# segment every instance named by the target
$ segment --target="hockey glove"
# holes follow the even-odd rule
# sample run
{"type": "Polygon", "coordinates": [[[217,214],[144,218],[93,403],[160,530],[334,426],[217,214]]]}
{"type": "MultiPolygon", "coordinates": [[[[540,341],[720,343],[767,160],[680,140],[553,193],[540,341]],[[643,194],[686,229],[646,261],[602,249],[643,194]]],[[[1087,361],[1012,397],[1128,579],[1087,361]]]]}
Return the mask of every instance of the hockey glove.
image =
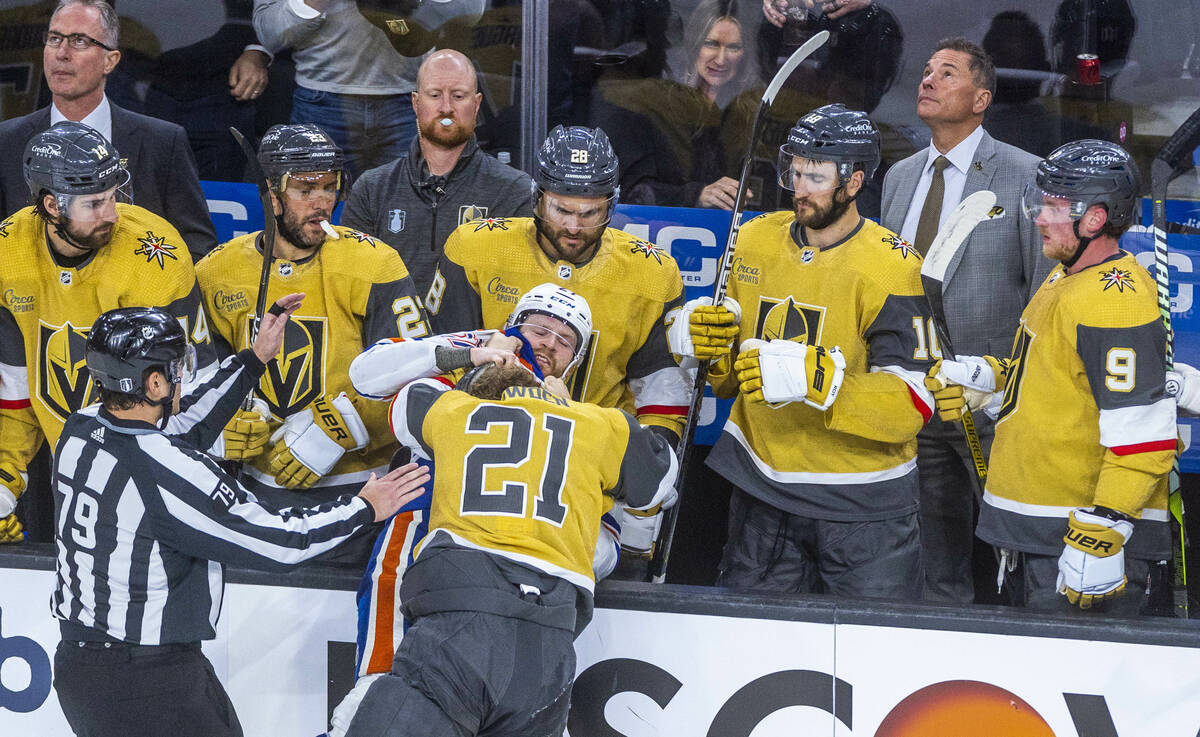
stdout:
{"type": "Polygon", "coordinates": [[[1126,519],[1113,519],[1081,509],[1071,511],[1068,523],[1068,531],[1064,538],[1066,545],[1058,561],[1057,589],[1059,593],[1065,594],[1071,604],[1076,604],[1083,609],[1122,593],[1126,585],[1123,544],[1133,535],[1133,523],[1126,519]]]}
{"type": "Polygon", "coordinates": [[[619,525],[620,532],[619,539],[622,552],[638,557],[648,558],[652,556],[654,544],[657,539],[662,521],[662,504],[657,504],[647,510],[633,509],[618,501],[614,503],[611,513],[619,525]]]}
{"type": "Polygon", "coordinates": [[[593,557],[593,570],[594,580],[599,581],[609,576],[615,569],[619,563],[621,550],[619,542],[621,531],[619,524],[611,512],[602,515],[601,522],[593,557]]]}
{"type": "Polygon", "coordinates": [[[845,359],[839,347],[827,348],[784,340],[773,340],[768,342],[753,339],[743,342],[734,365],[741,391],[751,401],[772,403],[800,401],[821,411],[828,409],[836,399],[844,379],[845,359]]]}
{"type": "Polygon", "coordinates": [[[681,358],[692,358],[702,361],[716,361],[728,355],[738,334],[741,315],[740,305],[727,296],[721,305],[713,306],[711,297],[702,297],[686,302],[668,327],[667,335],[670,352],[681,358]]]}
{"type": "Polygon", "coordinates": [[[0,518],[7,517],[12,514],[16,507],[17,500],[25,490],[26,482],[24,477],[12,463],[0,463],[0,518]]]}
{"type": "Polygon", "coordinates": [[[990,357],[958,356],[956,360],[938,360],[929,371],[924,381],[926,389],[933,393],[940,419],[949,422],[957,421],[969,407],[971,411],[977,411],[988,406],[996,392],[1003,389],[1007,377],[1008,361],[990,357]]]}
{"type": "Polygon", "coordinates": [[[253,408],[239,410],[223,430],[224,459],[234,461],[247,461],[259,456],[265,449],[271,433],[268,421],[271,416],[268,406],[262,400],[255,398],[253,402],[253,408]]]}
{"type": "Polygon", "coordinates": [[[1200,371],[1189,365],[1176,362],[1173,370],[1166,373],[1166,389],[1168,394],[1176,398],[1178,409],[1187,414],[1192,415],[1200,414],[1200,371]]]}
{"type": "Polygon", "coordinates": [[[368,441],[367,431],[350,398],[344,392],[335,396],[327,395],[317,400],[308,408],[287,418],[284,423],[271,437],[273,444],[269,464],[269,472],[274,474],[276,483],[290,489],[307,489],[329,472],[346,451],[357,450],[365,447],[368,441]]]}
{"type": "Polygon", "coordinates": [[[17,543],[23,541],[24,535],[22,526],[15,514],[0,519],[0,544],[17,543]]]}

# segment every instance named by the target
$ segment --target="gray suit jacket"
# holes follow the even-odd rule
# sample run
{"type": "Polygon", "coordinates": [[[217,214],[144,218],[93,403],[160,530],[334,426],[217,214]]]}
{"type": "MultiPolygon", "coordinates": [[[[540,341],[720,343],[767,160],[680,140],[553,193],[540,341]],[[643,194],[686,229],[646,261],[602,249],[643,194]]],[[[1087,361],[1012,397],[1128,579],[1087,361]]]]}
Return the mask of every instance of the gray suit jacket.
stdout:
{"type": "MultiPolygon", "coordinates": [[[[985,189],[993,191],[1003,211],[998,217],[979,223],[948,267],[943,285],[943,299],[950,336],[957,354],[1009,356],[1022,310],[1054,265],[1042,255],[1040,236],[1035,226],[1021,214],[1020,200],[1023,187],[1034,171],[1039,158],[1011,145],[996,141],[985,131],[976,151],[975,160],[964,185],[963,197],[985,189]]],[[[881,225],[897,233],[901,230],[929,151],[924,149],[894,165],[885,176],[882,195],[881,225]]]]}

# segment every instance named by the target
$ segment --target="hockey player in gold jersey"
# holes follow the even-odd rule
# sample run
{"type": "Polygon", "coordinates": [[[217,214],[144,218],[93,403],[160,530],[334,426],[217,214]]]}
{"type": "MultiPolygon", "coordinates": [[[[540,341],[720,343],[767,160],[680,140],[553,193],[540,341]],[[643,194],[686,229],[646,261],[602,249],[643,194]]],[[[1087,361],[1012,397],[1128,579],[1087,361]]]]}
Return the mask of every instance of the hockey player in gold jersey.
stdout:
{"type": "Polygon", "coordinates": [[[922,384],[932,349],[919,275],[920,258],[906,241],[859,215],[854,200],[880,160],[878,134],[866,115],[837,104],[819,108],[801,118],[780,150],[779,184],[794,191],[794,211],[762,215],[740,228],[725,305],[712,306],[708,298],[689,301],[668,331],[673,353],[687,359],[712,360],[709,377],[717,396],[737,396],[729,418],[707,464],[733,484],[728,539],[717,584],[769,591],[810,592],[916,600],[922,592],[916,497],[916,434],[932,414],[932,397],[922,384]]]}
{"type": "MultiPolygon", "coordinates": [[[[329,225],[328,220],[347,187],[340,148],[315,125],[276,125],[264,135],[258,157],[270,182],[277,226],[267,300],[292,292],[306,293],[303,307],[291,318],[277,369],[269,368],[255,394],[267,408],[239,413],[246,434],[243,473],[247,487],[275,505],[314,505],[361,486],[372,472],[386,469],[393,445],[383,404],[360,401],[347,376],[349,362],[370,344],[385,337],[421,338],[430,332],[404,263],[394,249],[364,233],[329,225]],[[268,443],[264,438],[268,423],[274,431],[268,443]]],[[[219,352],[234,352],[249,345],[262,260],[263,233],[252,233],[222,244],[199,263],[197,271],[219,352]]],[[[355,558],[366,552],[356,549],[349,554],[355,558]]]]}
{"type": "Polygon", "coordinates": [[[1059,262],[1024,310],[1009,362],[963,356],[942,363],[928,381],[937,396],[938,410],[955,418],[965,403],[975,409],[986,405],[998,421],[977,535],[1001,551],[1002,561],[1020,566],[1016,589],[1018,603],[1037,609],[1099,608],[1112,614],[1135,615],[1144,600],[1149,563],[1169,557],[1166,480],[1176,451],[1175,403],[1165,390],[1165,330],[1158,311],[1154,281],[1132,256],[1118,247],[1118,238],[1135,221],[1141,175],[1129,154],[1115,144],[1095,139],[1065,143],[1041,162],[1023,197],[1024,210],[1040,230],[1045,256],[1059,262]]]}
{"type": "Polygon", "coordinates": [[[678,437],[689,400],[690,380],[671,358],[666,343],[664,316],[682,304],[683,283],[675,261],[653,244],[607,226],[617,202],[617,160],[604,131],[560,126],[551,132],[539,150],[535,182],[534,218],[490,218],[463,224],[450,235],[425,302],[434,329],[440,333],[502,327],[521,296],[535,286],[547,282],[571,289],[591,304],[605,306],[596,310],[590,347],[570,385],[573,398],[635,413],[640,423],[661,429],[671,437],[678,437]]]}
{"type": "Polygon", "coordinates": [[[436,463],[428,534],[416,545],[416,558],[402,582],[403,613],[412,623],[397,652],[390,672],[371,683],[346,735],[426,737],[481,734],[560,735],[565,727],[575,666],[572,641],[592,616],[593,556],[602,514],[618,499],[637,509],[674,503],[675,454],[665,441],[624,412],[571,401],[552,394],[523,366],[511,362],[472,369],[452,391],[430,378],[407,383],[392,404],[392,426],[399,439],[436,463]]]}
{"type": "MultiPolygon", "coordinates": [[[[95,400],[93,384],[84,364],[84,343],[94,319],[106,310],[129,306],[158,306],[179,319],[196,348],[205,377],[216,367],[190,254],[175,228],[157,215],[128,203],[129,177],[115,148],[95,130],[81,123],[62,122],[29,139],[21,165],[35,205],[18,211],[0,223],[0,441],[0,519],[9,517],[27,482],[27,467],[45,438],[53,447],[69,414],[95,400]]],[[[30,497],[20,512],[34,541],[52,541],[52,504],[30,497]]],[[[2,542],[20,540],[20,530],[9,521],[2,542]]]]}

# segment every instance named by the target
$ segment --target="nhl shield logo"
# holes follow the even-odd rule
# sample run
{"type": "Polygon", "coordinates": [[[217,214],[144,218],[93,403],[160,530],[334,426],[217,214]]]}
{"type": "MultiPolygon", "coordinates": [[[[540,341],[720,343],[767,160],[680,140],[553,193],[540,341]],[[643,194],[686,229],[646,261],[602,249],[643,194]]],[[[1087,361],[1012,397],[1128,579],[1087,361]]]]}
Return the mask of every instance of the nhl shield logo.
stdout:
{"type": "Polygon", "coordinates": [[[73,277],[70,271],[62,270],[59,275],[59,280],[61,284],[66,285],[72,285],[73,277]]]}
{"type": "Polygon", "coordinates": [[[278,271],[281,276],[285,277],[290,276],[293,272],[293,267],[292,263],[288,262],[280,262],[278,267],[278,271]]]}
{"type": "Polygon", "coordinates": [[[815,256],[816,250],[810,247],[806,247],[801,252],[800,257],[801,263],[808,264],[812,262],[815,256]]]}
{"type": "Polygon", "coordinates": [[[566,280],[571,278],[573,274],[573,268],[571,265],[564,263],[560,263],[557,268],[558,278],[566,280]]]}
{"type": "Polygon", "coordinates": [[[38,359],[40,363],[37,373],[37,394],[46,407],[64,420],[74,411],[92,402],[92,384],[85,360],[85,347],[88,329],[76,328],[68,322],[60,326],[40,324],[38,359]]]}
{"type": "Polygon", "coordinates": [[[388,213],[387,230],[392,233],[398,233],[404,230],[406,222],[406,211],[403,209],[390,209],[388,213]]]}

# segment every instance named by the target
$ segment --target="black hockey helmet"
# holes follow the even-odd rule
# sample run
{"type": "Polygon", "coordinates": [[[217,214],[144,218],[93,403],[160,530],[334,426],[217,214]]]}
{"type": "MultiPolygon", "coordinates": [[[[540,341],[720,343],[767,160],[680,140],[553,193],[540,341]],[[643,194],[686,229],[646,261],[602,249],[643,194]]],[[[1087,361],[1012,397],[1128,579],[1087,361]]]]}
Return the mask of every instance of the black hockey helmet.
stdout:
{"type": "Polygon", "coordinates": [[[1141,179],[1139,171],[1130,154],[1117,144],[1101,140],[1087,139],[1063,144],[1038,164],[1034,180],[1026,186],[1023,195],[1023,208],[1031,220],[1036,219],[1042,210],[1045,196],[1067,200],[1069,204],[1068,216],[1076,221],[1093,205],[1100,204],[1106,206],[1109,224],[1121,230],[1134,223],[1141,179]]]}
{"type": "Polygon", "coordinates": [[[24,178],[35,201],[46,191],[62,197],[95,194],[126,185],[130,175],[122,165],[117,149],[93,128],[78,122],[62,121],[30,138],[25,147],[22,163],[24,178]]]}
{"type": "Polygon", "coordinates": [[[861,165],[867,179],[871,178],[880,161],[880,137],[876,127],[864,112],[847,109],[841,102],[820,107],[803,116],[789,132],[786,142],[780,148],[777,166],[779,186],[794,191],[792,179],[792,158],[799,157],[819,161],[832,161],[838,168],[839,184],[843,184],[850,178],[856,165],[861,165]]]}
{"type": "Polygon", "coordinates": [[[129,307],[108,310],[96,319],[88,334],[85,353],[87,367],[94,381],[106,390],[134,395],[145,400],[144,378],[148,370],[160,370],[169,381],[178,384],[189,380],[195,368],[195,353],[179,321],[164,311],[156,308],[129,307]]]}
{"type": "Polygon", "coordinates": [[[262,137],[258,153],[258,159],[265,175],[281,192],[285,190],[287,179],[300,172],[332,172],[338,175],[339,199],[348,191],[349,183],[342,149],[321,128],[311,123],[296,124],[278,124],[270,128],[262,137]]]}
{"type": "Polygon", "coordinates": [[[543,191],[572,196],[615,196],[618,190],[618,159],[606,133],[600,128],[591,129],[579,126],[564,127],[558,124],[549,134],[537,152],[537,163],[534,175],[535,186],[543,191]]]}

